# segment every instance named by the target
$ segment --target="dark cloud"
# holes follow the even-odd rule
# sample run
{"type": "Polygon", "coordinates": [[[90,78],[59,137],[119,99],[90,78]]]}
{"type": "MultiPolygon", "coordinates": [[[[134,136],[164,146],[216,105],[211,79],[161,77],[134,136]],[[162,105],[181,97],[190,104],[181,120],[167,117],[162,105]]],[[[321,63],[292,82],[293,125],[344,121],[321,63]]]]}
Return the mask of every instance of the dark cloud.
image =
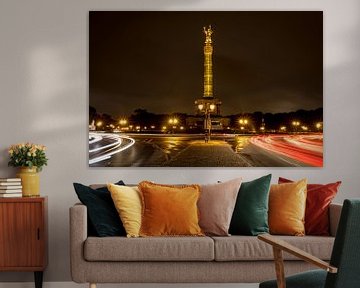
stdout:
{"type": "Polygon", "coordinates": [[[211,24],[213,28],[214,54],[214,85],[215,96],[223,102],[222,109],[224,115],[245,112],[261,111],[266,112],[285,112],[300,109],[315,109],[323,105],[323,68],[322,12],[125,12],[90,12],[89,75],[90,96],[89,103],[100,112],[116,115],[128,115],[135,109],[140,107],[156,113],[182,112],[193,113],[195,99],[202,97],[203,82],[203,49],[204,37],[202,27],[211,24]]]}

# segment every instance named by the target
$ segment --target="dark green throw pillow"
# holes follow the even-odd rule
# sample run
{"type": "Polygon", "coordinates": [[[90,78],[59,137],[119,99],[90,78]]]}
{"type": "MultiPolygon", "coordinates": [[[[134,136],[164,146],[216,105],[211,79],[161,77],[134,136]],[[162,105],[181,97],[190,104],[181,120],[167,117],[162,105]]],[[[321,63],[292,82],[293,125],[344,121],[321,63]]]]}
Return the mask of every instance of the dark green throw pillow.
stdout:
{"type": "Polygon", "coordinates": [[[249,182],[243,182],[240,187],[230,225],[229,233],[233,235],[251,235],[255,236],[262,233],[269,233],[268,220],[268,207],[269,191],[271,178],[271,174],[267,175],[249,182]]]}
{"type": "MultiPolygon", "coordinates": [[[[73,183],[74,188],[77,195],[80,201],[87,207],[89,232],[90,236],[92,234],[95,236],[103,237],[110,236],[126,236],[126,233],[121,221],[118,213],[115,207],[110,193],[106,187],[102,187],[97,189],[93,189],[87,186],[77,183],[73,183]]],[[[117,185],[125,185],[123,181],[118,181],[120,182],[114,183],[117,185]]]]}

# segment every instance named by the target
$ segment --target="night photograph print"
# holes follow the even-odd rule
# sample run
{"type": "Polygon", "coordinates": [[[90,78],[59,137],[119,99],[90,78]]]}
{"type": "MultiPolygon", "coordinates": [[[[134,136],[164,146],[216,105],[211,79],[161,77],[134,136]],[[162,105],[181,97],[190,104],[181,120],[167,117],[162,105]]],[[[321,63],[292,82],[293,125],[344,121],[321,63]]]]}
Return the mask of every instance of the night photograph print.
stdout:
{"type": "Polygon", "coordinates": [[[323,167],[323,11],[90,11],[89,19],[89,167],[323,167]]]}

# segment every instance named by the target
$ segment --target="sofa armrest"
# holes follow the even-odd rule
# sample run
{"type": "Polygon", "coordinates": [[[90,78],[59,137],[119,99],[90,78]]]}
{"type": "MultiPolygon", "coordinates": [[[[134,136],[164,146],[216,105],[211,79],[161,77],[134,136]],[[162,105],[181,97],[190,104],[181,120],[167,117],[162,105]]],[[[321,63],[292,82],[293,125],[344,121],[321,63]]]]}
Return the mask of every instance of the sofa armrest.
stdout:
{"type": "Polygon", "coordinates": [[[329,212],[330,230],[330,235],[334,237],[336,236],[338,225],[340,218],[342,208],[342,204],[331,203],[329,207],[329,212]]]}
{"type": "Polygon", "coordinates": [[[307,262],[315,265],[322,269],[323,269],[330,273],[337,273],[337,268],[314,256],[288,243],[269,234],[261,234],[257,236],[259,240],[261,240],[269,244],[273,247],[274,260],[276,273],[277,285],[278,288],[286,288],[285,274],[284,269],[284,263],[282,253],[284,251],[293,255],[307,262]]]}
{"type": "Polygon", "coordinates": [[[87,206],[80,204],[76,204],[69,209],[70,217],[70,260],[71,274],[73,281],[80,283],[85,282],[86,276],[86,265],[85,260],[83,254],[83,246],[84,242],[87,238],[87,206]]]}
{"type": "Polygon", "coordinates": [[[261,240],[271,245],[275,248],[286,252],[291,254],[307,262],[317,266],[322,269],[326,270],[328,272],[333,273],[337,273],[337,268],[322,260],[294,246],[276,237],[269,234],[261,234],[257,236],[259,240],[261,240]]]}

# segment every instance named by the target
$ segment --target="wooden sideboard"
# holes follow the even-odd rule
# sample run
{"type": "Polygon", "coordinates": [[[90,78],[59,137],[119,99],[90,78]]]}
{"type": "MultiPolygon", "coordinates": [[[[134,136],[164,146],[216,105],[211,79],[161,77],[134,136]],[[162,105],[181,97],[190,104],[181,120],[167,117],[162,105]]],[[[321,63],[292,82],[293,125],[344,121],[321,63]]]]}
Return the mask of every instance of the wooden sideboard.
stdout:
{"type": "Polygon", "coordinates": [[[33,197],[25,198],[0,198],[0,271],[30,271],[34,272],[35,280],[35,288],[42,288],[43,272],[47,265],[47,197],[33,197]]]}

